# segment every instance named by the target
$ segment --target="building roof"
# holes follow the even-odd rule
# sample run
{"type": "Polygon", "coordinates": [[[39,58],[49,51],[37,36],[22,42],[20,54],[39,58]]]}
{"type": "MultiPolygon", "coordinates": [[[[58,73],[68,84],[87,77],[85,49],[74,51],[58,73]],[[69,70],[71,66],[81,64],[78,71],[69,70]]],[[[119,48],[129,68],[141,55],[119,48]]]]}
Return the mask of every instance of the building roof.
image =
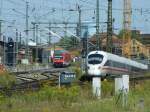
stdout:
{"type": "MultiPolygon", "coordinates": [[[[119,39],[116,34],[113,34],[112,37],[112,42],[114,46],[121,46],[123,42],[122,39],[119,39]]],[[[100,33],[100,36],[99,37],[101,41],[103,46],[107,45],[106,44],[107,38],[107,33],[100,33]]],[[[91,42],[95,44],[97,40],[96,37],[96,35],[93,35],[90,39],[91,42]]]]}

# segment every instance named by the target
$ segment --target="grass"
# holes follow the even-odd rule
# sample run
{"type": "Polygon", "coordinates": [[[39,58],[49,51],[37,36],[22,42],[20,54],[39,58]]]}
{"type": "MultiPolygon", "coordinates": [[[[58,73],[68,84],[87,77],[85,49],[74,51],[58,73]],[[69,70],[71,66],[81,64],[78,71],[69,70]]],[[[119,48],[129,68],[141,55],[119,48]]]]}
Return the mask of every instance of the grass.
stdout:
{"type": "Polygon", "coordinates": [[[8,89],[14,84],[16,83],[16,79],[14,75],[12,74],[7,73],[9,72],[3,71],[5,72],[0,72],[0,86],[3,87],[4,87],[8,89]]]}
{"type": "MultiPolygon", "coordinates": [[[[56,87],[51,87],[46,85],[38,91],[34,91],[28,90],[29,91],[14,92],[11,97],[5,94],[7,93],[0,93],[0,112],[150,112],[150,80],[136,82],[135,86],[130,86],[130,91],[128,95],[128,99],[126,107],[122,107],[122,101],[120,98],[118,102],[118,96],[114,96],[114,82],[104,80],[102,83],[102,98],[98,99],[92,96],[92,88],[90,83],[86,82],[81,86],[80,86],[76,84],[72,84],[71,86],[67,87],[64,86],[60,88],[56,87]]],[[[10,89],[11,85],[15,83],[15,79],[7,73],[2,73],[1,76],[0,81],[0,85],[6,86],[7,88],[5,89],[10,89]]],[[[80,73],[81,69],[74,69],[75,72],[80,73]]],[[[75,63],[77,66],[79,65],[75,63]]]]}
{"type": "Polygon", "coordinates": [[[131,90],[128,96],[128,104],[126,108],[122,108],[120,100],[120,104],[116,104],[116,98],[118,98],[110,95],[112,95],[109,90],[112,90],[112,85],[111,87],[112,82],[105,82],[103,80],[103,86],[101,87],[107,87],[110,89],[102,90],[105,92],[102,95],[102,99],[97,99],[91,96],[91,85],[87,83],[86,82],[84,86],[73,85],[70,87],[63,87],[61,88],[44,86],[41,90],[37,91],[27,91],[22,93],[20,92],[14,93],[11,97],[7,97],[1,94],[0,95],[0,112],[71,112],[122,112],[150,112],[150,97],[149,99],[150,93],[150,89],[149,84],[150,86],[150,81],[145,81],[142,83],[138,84],[135,88],[131,88],[131,90]]]}

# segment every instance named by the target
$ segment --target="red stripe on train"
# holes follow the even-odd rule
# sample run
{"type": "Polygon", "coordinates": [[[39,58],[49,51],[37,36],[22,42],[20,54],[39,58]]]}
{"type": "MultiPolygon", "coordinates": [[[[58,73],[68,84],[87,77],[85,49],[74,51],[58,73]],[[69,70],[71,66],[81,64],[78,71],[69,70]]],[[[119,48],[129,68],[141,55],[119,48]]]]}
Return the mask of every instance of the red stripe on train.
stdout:
{"type": "Polygon", "coordinates": [[[107,66],[105,66],[101,69],[107,69],[112,70],[125,72],[129,72],[129,70],[127,69],[119,68],[107,66]]]}

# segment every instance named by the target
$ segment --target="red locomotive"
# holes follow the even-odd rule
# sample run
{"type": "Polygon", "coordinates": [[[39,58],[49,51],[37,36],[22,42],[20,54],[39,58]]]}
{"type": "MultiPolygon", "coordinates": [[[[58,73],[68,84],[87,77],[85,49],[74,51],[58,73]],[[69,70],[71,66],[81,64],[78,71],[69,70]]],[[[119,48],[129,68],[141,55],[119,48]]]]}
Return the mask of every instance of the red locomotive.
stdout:
{"type": "Polygon", "coordinates": [[[68,51],[64,50],[55,50],[54,52],[53,59],[53,63],[54,67],[62,67],[69,66],[71,62],[72,58],[71,60],[71,55],[68,51]]]}

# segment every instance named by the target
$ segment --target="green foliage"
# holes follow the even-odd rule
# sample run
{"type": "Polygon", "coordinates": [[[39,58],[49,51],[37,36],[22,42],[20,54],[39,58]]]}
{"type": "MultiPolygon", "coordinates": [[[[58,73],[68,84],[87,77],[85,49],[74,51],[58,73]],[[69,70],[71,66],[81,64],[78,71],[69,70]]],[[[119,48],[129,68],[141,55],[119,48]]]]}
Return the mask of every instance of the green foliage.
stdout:
{"type": "MultiPolygon", "coordinates": [[[[62,87],[60,88],[56,87],[52,87],[46,86],[42,88],[38,91],[29,91],[22,93],[17,93],[12,96],[13,97],[4,97],[4,96],[0,94],[0,112],[149,112],[150,108],[150,97],[149,99],[150,91],[150,87],[149,89],[150,82],[149,80],[138,83],[137,83],[135,87],[131,87],[130,92],[128,96],[128,103],[127,108],[122,108],[122,106],[120,105],[116,105],[116,97],[110,97],[110,92],[111,90],[112,92],[114,83],[106,80],[102,82],[102,98],[100,99],[96,99],[92,97],[92,90],[91,83],[86,82],[82,85],[81,86],[73,85],[70,87],[62,87]],[[144,106],[145,107],[141,108],[141,99],[143,100],[144,106]]],[[[120,104],[122,103],[120,100],[120,104]]]]}
{"type": "Polygon", "coordinates": [[[119,39],[123,39],[124,30],[120,30],[118,36],[119,39]]]}
{"type": "Polygon", "coordinates": [[[113,88],[114,88],[112,84],[113,83],[106,80],[105,79],[102,83],[102,89],[103,93],[102,91],[102,96],[105,97],[111,96],[114,90],[113,88]]]}
{"type": "Polygon", "coordinates": [[[73,56],[80,56],[81,54],[81,52],[76,50],[72,51],[70,51],[73,56]]]}
{"type": "Polygon", "coordinates": [[[137,31],[132,31],[131,36],[132,39],[140,40],[140,32],[139,35],[137,31]]]}
{"type": "Polygon", "coordinates": [[[72,62],[71,64],[72,66],[68,68],[75,73],[77,77],[77,79],[81,77],[83,74],[82,75],[81,62],[79,61],[77,62],[72,62]]]}
{"type": "Polygon", "coordinates": [[[15,84],[16,80],[15,76],[12,74],[7,73],[9,72],[4,72],[0,73],[0,84],[2,87],[9,88],[14,84],[15,84]]]}
{"type": "Polygon", "coordinates": [[[71,49],[78,45],[79,44],[79,40],[75,37],[71,36],[72,37],[66,37],[62,38],[58,44],[58,45],[67,50],[71,49]]]}
{"type": "Polygon", "coordinates": [[[25,99],[26,102],[38,102],[48,100],[48,102],[59,101],[60,101],[62,105],[70,104],[71,102],[75,102],[77,99],[78,94],[79,96],[79,90],[80,90],[78,86],[74,86],[69,88],[62,87],[60,88],[45,86],[45,87],[40,90],[40,91],[30,94],[25,95],[24,99],[25,99]]]}
{"type": "MultiPolygon", "coordinates": [[[[70,70],[74,72],[76,75],[77,79],[81,77],[82,75],[82,71],[80,66],[76,67],[78,66],[73,66],[75,67],[70,67],[70,70]]],[[[74,65],[79,65],[76,63],[74,63],[74,65]]]]}

